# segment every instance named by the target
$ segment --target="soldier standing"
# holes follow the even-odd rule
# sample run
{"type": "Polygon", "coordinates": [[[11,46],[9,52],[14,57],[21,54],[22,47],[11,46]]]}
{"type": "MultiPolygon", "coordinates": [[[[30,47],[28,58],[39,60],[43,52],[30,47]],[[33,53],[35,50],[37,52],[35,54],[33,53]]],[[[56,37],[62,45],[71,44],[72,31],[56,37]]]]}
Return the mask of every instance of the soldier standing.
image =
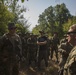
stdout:
{"type": "Polygon", "coordinates": [[[35,47],[36,45],[36,40],[33,34],[32,35],[31,33],[30,38],[29,37],[27,41],[28,43],[29,54],[28,55],[29,59],[28,57],[29,61],[28,65],[31,65],[33,60],[34,62],[35,60],[35,66],[36,64],[37,51],[35,47]]]}
{"type": "Polygon", "coordinates": [[[68,41],[64,42],[66,43],[61,43],[58,50],[60,54],[59,67],[60,65],[59,75],[63,75],[62,72],[63,74],[62,70],[63,72],[63,68],[69,54],[73,47],[73,45],[68,41]]]}
{"type": "Polygon", "coordinates": [[[27,59],[25,60],[28,60],[28,55],[29,51],[28,48],[29,50],[28,41],[29,36],[30,38],[30,33],[25,33],[24,38],[25,41],[23,42],[25,43],[24,46],[23,56],[27,59]]]}
{"type": "Polygon", "coordinates": [[[55,32],[52,38],[51,51],[51,60],[53,57],[54,50],[55,51],[57,63],[58,61],[58,46],[60,43],[59,39],[58,34],[59,33],[55,32]]]}
{"type": "Polygon", "coordinates": [[[45,63],[45,66],[48,67],[48,63],[47,54],[47,38],[44,34],[44,31],[38,31],[40,32],[40,36],[37,41],[37,43],[39,47],[38,60],[38,68],[40,69],[42,67],[40,67],[42,59],[44,59],[45,63]]]}
{"type": "Polygon", "coordinates": [[[1,43],[0,46],[1,44],[0,48],[1,46],[0,51],[0,61],[1,59],[0,63],[1,67],[0,65],[0,75],[19,75],[19,61],[21,57],[21,51],[22,49],[20,37],[16,34],[16,28],[17,28],[14,23],[9,23],[8,26],[8,30],[9,32],[4,34],[1,39],[1,43]]]}
{"type": "Polygon", "coordinates": [[[75,24],[71,26],[70,27],[67,34],[68,34],[68,40],[71,44],[73,47],[73,48],[69,54],[69,55],[64,66],[64,68],[63,75],[76,75],[76,24],[75,24]]]}

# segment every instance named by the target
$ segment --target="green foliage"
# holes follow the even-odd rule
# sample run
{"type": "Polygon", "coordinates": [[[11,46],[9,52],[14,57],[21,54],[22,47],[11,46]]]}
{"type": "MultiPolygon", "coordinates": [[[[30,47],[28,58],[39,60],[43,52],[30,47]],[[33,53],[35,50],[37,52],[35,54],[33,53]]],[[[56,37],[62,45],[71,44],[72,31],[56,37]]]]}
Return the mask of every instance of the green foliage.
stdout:
{"type": "Polygon", "coordinates": [[[22,21],[18,23],[17,26],[18,30],[17,28],[17,33],[19,33],[26,34],[24,33],[29,32],[28,27],[29,29],[29,25],[27,25],[27,21],[24,22],[22,21]]]}
{"type": "Polygon", "coordinates": [[[40,30],[42,30],[39,28],[42,28],[36,25],[35,29],[34,27],[32,31],[33,34],[37,34],[38,35],[40,30]]]}
{"type": "Polygon", "coordinates": [[[30,25],[29,25],[27,20],[24,18],[23,13],[26,12],[26,8],[22,7],[19,5],[17,0],[4,0],[6,1],[3,0],[3,2],[1,2],[0,7],[0,32],[1,30],[0,34],[5,34],[3,33],[7,32],[7,26],[8,22],[13,22],[18,25],[21,25],[18,27],[18,31],[21,31],[21,33],[26,33],[24,32],[28,31],[28,29],[30,25]]]}
{"type": "Polygon", "coordinates": [[[7,7],[3,4],[1,2],[0,7],[0,35],[3,35],[6,31],[7,33],[7,25],[9,21],[13,20],[13,18],[14,18],[12,13],[9,11],[8,11],[7,7]]]}
{"type": "Polygon", "coordinates": [[[13,3],[12,1],[9,7],[10,9],[14,14],[14,17],[13,21],[17,24],[21,26],[21,29],[19,26],[19,31],[21,31],[21,33],[26,33],[24,32],[28,31],[28,29],[30,25],[26,22],[29,22],[24,18],[23,13],[27,12],[26,11],[26,7],[25,9],[24,6],[22,7],[19,5],[17,1],[13,1],[13,3]]]}
{"type": "Polygon", "coordinates": [[[20,1],[24,2],[24,0],[22,0],[20,1]]]}
{"type": "Polygon", "coordinates": [[[71,25],[76,24],[76,16],[74,16],[70,19],[68,19],[68,21],[63,25],[63,29],[64,33],[66,33],[71,25]]]}
{"type": "MultiPolygon", "coordinates": [[[[3,2],[3,5],[5,1],[8,1],[6,2],[13,1],[11,0],[0,0],[2,4],[3,2]]],[[[15,1],[16,2],[17,1],[18,3],[19,0],[12,0],[15,1]]],[[[21,0],[22,4],[25,0],[21,0]]],[[[27,1],[28,1],[29,0],[27,0],[27,1]]]]}
{"type": "Polygon", "coordinates": [[[48,32],[49,35],[53,35],[54,32],[58,32],[59,34],[60,38],[63,34],[64,33],[64,30],[63,30],[64,29],[63,26],[64,24],[68,22],[68,19],[71,19],[72,17],[68,9],[66,8],[66,5],[63,3],[59,5],[59,4],[53,7],[51,6],[46,9],[45,9],[43,13],[39,15],[39,20],[38,20],[38,24],[37,27],[35,27],[33,31],[35,30],[35,32],[40,29],[44,30],[45,32],[48,32]],[[38,29],[38,28],[40,28],[38,29]],[[39,26],[39,27],[38,26],[39,26]]]}

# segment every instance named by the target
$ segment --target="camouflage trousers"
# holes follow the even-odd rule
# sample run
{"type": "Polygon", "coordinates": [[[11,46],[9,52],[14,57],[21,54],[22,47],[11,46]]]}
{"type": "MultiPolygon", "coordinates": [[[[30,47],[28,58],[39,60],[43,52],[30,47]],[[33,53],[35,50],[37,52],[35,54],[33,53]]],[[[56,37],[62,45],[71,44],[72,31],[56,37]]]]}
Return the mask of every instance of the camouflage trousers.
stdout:
{"type": "Polygon", "coordinates": [[[51,60],[53,57],[53,55],[55,51],[56,57],[57,62],[58,60],[58,47],[54,46],[56,47],[52,47],[51,50],[51,60]]]}
{"type": "Polygon", "coordinates": [[[0,62],[0,75],[19,75],[19,64],[20,63],[16,62],[16,60],[14,61],[8,61],[0,62]]]}

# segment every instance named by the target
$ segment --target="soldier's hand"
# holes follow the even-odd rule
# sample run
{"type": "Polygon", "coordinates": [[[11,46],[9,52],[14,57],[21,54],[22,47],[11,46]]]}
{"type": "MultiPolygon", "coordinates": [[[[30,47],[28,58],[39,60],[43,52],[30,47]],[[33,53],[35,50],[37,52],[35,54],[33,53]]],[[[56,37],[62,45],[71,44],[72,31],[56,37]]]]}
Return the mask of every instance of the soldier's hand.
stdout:
{"type": "Polygon", "coordinates": [[[62,53],[66,53],[66,51],[64,50],[62,50],[62,53]]]}

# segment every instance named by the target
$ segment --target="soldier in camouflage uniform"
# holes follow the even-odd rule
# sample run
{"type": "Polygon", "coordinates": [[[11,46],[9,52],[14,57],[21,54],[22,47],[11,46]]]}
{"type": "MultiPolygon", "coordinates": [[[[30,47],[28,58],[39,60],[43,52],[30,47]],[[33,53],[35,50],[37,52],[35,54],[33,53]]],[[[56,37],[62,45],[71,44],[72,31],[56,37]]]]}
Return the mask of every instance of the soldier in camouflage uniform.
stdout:
{"type": "Polygon", "coordinates": [[[20,37],[14,32],[16,32],[16,28],[17,28],[14,23],[10,23],[9,22],[8,27],[9,32],[3,35],[1,39],[0,50],[0,75],[19,75],[19,61],[22,56],[21,55],[21,50],[22,50],[20,37]]]}
{"type": "Polygon", "coordinates": [[[47,53],[48,55],[47,56],[48,61],[50,56],[50,52],[51,42],[51,38],[50,40],[47,36],[48,40],[47,38],[47,53]]]}
{"type": "Polygon", "coordinates": [[[64,70],[63,75],[76,75],[76,46],[75,46],[70,53],[68,58],[64,67],[64,70]]]}
{"type": "Polygon", "coordinates": [[[60,58],[59,63],[60,69],[59,72],[60,70],[59,75],[62,75],[61,72],[63,68],[68,56],[70,52],[73,47],[69,42],[64,42],[66,43],[61,43],[58,50],[60,54],[60,58]]]}
{"type": "Polygon", "coordinates": [[[30,36],[30,39],[29,37],[27,41],[28,45],[28,58],[29,60],[28,65],[31,65],[32,61],[35,61],[35,66],[36,64],[36,59],[37,55],[36,42],[37,41],[32,33],[30,36]]]}
{"type": "Polygon", "coordinates": [[[59,33],[55,32],[51,40],[52,44],[51,45],[51,60],[53,57],[54,51],[55,51],[57,63],[58,61],[58,46],[60,43],[59,39],[58,34],[59,33]]]}
{"type": "Polygon", "coordinates": [[[24,38],[25,41],[24,44],[25,42],[24,47],[23,55],[26,59],[27,61],[28,57],[28,45],[27,41],[30,35],[29,33],[25,33],[24,38]]]}
{"type": "Polygon", "coordinates": [[[68,38],[71,44],[72,46],[73,44],[73,48],[70,53],[68,57],[64,66],[64,68],[63,75],[76,75],[76,24],[73,25],[69,27],[71,28],[68,30],[68,38]]]}

